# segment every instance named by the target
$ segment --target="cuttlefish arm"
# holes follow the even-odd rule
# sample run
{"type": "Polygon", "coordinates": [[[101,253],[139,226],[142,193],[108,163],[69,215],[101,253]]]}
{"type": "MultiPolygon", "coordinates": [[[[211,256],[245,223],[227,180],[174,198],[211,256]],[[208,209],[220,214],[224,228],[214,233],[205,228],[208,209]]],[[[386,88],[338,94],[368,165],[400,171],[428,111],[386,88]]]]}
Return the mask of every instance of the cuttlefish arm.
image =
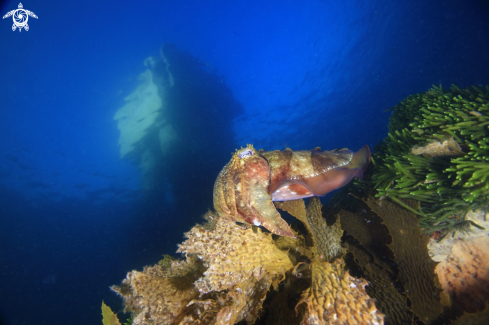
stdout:
{"type": "Polygon", "coordinates": [[[243,222],[259,226],[263,226],[271,232],[281,236],[294,237],[294,236],[287,223],[283,220],[273,204],[272,199],[272,195],[268,193],[268,188],[270,181],[270,169],[266,160],[258,155],[252,146],[248,144],[248,147],[236,152],[233,156],[231,160],[223,169],[216,180],[214,187],[214,207],[220,216],[228,216],[239,222],[243,222]]]}
{"type": "Polygon", "coordinates": [[[310,151],[294,151],[287,149],[283,151],[257,152],[253,146],[249,145],[234,154],[231,160],[223,169],[216,180],[214,188],[214,207],[220,216],[229,216],[237,221],[263,226],[273,233],[283,236],[295,237],[287,224],[282,218],[271,201],[283,201],[314,196],[323,196],[331,191],[347,184],[354,177],[361,179],[370,159],[370,152],[367,145],[355,153],[346,149],[327,151],[317,149],[310,151]]]}

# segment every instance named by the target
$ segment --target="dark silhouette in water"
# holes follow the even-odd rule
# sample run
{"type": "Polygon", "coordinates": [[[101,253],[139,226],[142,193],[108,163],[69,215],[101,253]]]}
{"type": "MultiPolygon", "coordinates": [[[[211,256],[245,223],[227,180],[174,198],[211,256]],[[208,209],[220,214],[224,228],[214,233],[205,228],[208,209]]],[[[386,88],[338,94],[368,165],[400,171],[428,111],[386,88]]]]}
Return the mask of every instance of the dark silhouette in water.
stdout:
{"type": "Polygon", "coordinates": [[[187,231],[212,205],[212,190],[214,182],[221,168],[226,164],[235,148],[232,121],[235,116],[242,113],[242,106],[234,99],[231,91],[226,85],[222,76],[206,71],[205,63],[185,52],[178,49],[172,44],[166,44],[161,47],[160,58],[153,66],[152,72],[165,106],[162,116],[173,128],[178,137],[163,154],[160,150],[157,129],[149,131],[143,142],[144,150],[150,149],[156,159],[156,166],[152,172],[150,189],[146,191],[145,209],[151,214],[166,214],[166,219],[171,218],[177,236],[181,239],[181,231],[187,231]],[[170,195],[173,209],[169,209],[168,200],[163,200],[170,195]],[[172,86],[168,85],[168,74],[171,74],[172,86]]]}

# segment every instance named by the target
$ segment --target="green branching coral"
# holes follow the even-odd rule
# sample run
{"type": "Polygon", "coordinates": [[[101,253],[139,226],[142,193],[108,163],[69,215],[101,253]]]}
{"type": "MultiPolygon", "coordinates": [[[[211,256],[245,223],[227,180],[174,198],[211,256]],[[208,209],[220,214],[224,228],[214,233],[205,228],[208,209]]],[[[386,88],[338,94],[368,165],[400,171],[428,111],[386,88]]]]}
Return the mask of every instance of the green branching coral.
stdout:
{"type": "Polygon", "coordinates": [[[388,137],[379,144],[373,157],[373,167],[369,185],[377,189],[377,197],[388,197],[402,205],[401,199],[409,198],[420,201],[420,207],[414,212],[421,217],[420,226],[427,232],[441,231],[445,234],[459,230],[463,231],[467,229],[465,214],[471,209],[486,208],[489,204],[489,85],[481,89],[474,86],[467,89],[461,89],[452,84],[451,90],[447,91],[435,86],[427,92],[410,96],[394,107],[390,121],[388,137]]]}
{"type": "Polygon", "coordinates": [[[124,325],[132,325],[133,323],[133,317],[132,315],[125,321],[124,325]]]}

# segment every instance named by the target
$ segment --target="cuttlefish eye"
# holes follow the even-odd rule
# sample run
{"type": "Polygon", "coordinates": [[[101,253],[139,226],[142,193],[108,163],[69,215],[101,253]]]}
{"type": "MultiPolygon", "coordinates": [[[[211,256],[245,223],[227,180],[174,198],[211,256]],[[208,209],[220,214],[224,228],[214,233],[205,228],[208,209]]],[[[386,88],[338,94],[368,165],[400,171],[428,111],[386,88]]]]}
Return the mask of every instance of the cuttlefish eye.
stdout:
{"type": "Polygon", "coordinates": [[[242,151],[238,153],[239,158],[244,159],[242,158],[246,158],[253,155],[253,151],[250,149],[246,149],[242,150],[242,151]]]}

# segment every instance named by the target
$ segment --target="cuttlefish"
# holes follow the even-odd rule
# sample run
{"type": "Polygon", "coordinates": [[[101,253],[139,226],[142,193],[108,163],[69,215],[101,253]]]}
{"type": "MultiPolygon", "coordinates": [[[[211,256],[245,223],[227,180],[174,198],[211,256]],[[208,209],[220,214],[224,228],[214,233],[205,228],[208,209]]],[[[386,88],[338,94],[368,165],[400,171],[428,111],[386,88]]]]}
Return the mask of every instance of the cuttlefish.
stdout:
{"type": "Polygon", "coordinates": [[[270,151],[255,150],[251,144],[246,147],[236,151],[233,155],[230,162],[220,172],[215,182],[213,196],[214,208],[220,216],[228,216],[237,221],[264,227],[274,234],[284,236],[295,237],[286,221],[282,219],[272,201],[285,201],[317,196],[323,196],[330,192],[347,184],[355,177],[361,180],[370,160],[370,151],[367,144],[355,153],[345,148],[329,151],[323,151],[318,148],[308,151],[294,151],[290,149],[270,151]]]}

